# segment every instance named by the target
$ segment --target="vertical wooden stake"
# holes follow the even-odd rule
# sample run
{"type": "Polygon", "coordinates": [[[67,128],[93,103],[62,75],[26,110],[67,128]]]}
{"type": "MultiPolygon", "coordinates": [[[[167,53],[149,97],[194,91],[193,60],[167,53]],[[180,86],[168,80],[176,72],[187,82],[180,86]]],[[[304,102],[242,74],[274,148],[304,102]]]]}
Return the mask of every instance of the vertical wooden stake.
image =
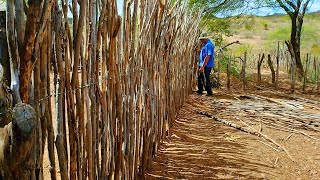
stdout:
{"type": "Polygon", "coordinates": [[[232,56],[230,56],[228,57],[227,72],[227,86],[228,92],[230,89],[230,82],[231,68],[231,60],[232,56]]]}
{"type": "Polygon", "coordinates": [[[295,59],[292,59],[291,62],[291,91],[294,92],[295,90],[296,76],[296,64],[295,59]]]}
{"type": "Polygon", "coordinates": [[[275,84],[275,88],[278,89],[279,74],[279,67],[280,53],[280,45],[278,40],[277,52],[276,63],[276,77],[275,84]]]}
{"type": "Polygon", "coordinates": [[[306,89],[307,77],[308,73],[309,59],[309,54],[307,54],[306,57],[306,62],[304,75],[303,84],[303,91],[304,93],[306,89]]]}
{"type": "Polygon", "coordinates": [[[272,78],[272,84],[275,85],[275,72],[273,64],[271,57],[270,53],[269,55],[268,53],[268,64],[271,72],[272,78]]]}
{"type": "Polygon", "coordinates": [[[265,56],[264,52],[261,57],[261,55],[259,55],[258,63],[257,67],[258,65],[257,69],[258,73],[257,71],[258,75],[257,86],[260,86],[262,81],[261,74],[261,68],[263,61],[265,57],[265,56]]]}
{"type": "MultiPolygon", "coordinates": [[[[218,86],[220,83],[220,69],[221,71],[220,67],[221,69],[220,64],[221,66],[220,62],[220,58],[218,61],[218,67],[217,72],[218,70],[217,75],[217,80],[218,86]]],[[[222,57],[223,58],[225,58],[224,54],[222,57]]]]}
{"type": "Polygon", "coordinates": [[[246,80],[246,72],[247,58],[247,51],[245,51],[243,63],[243,78],[242,76],[243,80],[243,90],[246,90],[247,81],[246,80]]]}

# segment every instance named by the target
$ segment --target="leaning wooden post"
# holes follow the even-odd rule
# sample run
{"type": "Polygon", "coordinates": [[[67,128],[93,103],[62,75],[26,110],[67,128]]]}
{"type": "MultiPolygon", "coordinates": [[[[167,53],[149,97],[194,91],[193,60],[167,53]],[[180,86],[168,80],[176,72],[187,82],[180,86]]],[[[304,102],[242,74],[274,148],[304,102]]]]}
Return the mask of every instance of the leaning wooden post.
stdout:
{"type": "Polygon", "coordinates": [[[231,67],[231,60],[232,56],[229,56],[228,60],[227,69],[227,86],[228,92],[230,89],[230,81],[231,67]]]}
{"type": "Polygon", "coordinates": [[[304,75],[303,84],[303,92],[305,92],[306,85],[307,79],[308,70],[309,62],[309,54],[307,54],[306,57],[306,62],[304,75]]]}
{"type": "Polygon", "coordinates": [[[257,71],[258,75],[257,86],[260,86],[262,81],[261,76],[261,68],[263,61],[265,57],[265,56],[264,52],[261,57],[261,54],[259,54],[259,58],[258,61],[257,70],[258,72],[257,71]]]}
{"type": "Polygon", "coordinates": [[[279,40],[278,43],[277,50],[276,65],[276,77],[275,84],[275,88],[278,89],[278,85],[279,75],[279,65],[280,53],[280,49],[279,40]]]}
{"type": "Polygon", "coordinates": [[[269,53],[268,56],[268,64],[271,72],[272,78],[272,84],[275,85],[275,72],[273,64],[271,59],[271,55],[269,53]]]}

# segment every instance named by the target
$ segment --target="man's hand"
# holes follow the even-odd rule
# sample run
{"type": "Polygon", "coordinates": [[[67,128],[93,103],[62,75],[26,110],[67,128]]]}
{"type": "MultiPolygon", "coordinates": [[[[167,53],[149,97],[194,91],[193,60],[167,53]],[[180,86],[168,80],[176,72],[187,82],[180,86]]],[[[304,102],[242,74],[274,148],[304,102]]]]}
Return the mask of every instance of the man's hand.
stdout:
{"type": "Polygon", "coordinates": [[[199,71],[200,73],[204,72],[204,67],[202,67],[204,66],[200,67],[199,71]]]}

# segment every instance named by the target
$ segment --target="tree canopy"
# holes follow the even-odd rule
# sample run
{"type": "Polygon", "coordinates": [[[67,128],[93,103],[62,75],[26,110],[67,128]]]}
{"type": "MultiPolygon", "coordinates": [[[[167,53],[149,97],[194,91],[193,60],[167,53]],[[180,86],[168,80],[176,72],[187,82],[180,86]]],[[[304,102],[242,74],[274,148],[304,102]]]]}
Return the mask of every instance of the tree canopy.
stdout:
{"type": "Polygon", "coordinates": [[[212,33],[218,35],[218,42],[221,41],[221,35],[228,35],[230,31],[228,24],[228,18],[221,19],[218,17],[225,17],[238,15],[243,13],[248,14],[252,13],[252,11],[257,10],[261,8],[268,8],[272,9],[276,12],[281,10],[285,12],[290,18],[291,22],[291,27],[290,38],[286,43],[290,52],[292,59],[296,61],[297,66],[299,74],[302,75],[304,71],[301,59],[300,49],[301,45],[301,36],[304,16],[308,10],[312,5],[314,0],[247,0],[189,0],[190,7],[203,11],[203,20],[202,24],[203,28],[212,33]]]}

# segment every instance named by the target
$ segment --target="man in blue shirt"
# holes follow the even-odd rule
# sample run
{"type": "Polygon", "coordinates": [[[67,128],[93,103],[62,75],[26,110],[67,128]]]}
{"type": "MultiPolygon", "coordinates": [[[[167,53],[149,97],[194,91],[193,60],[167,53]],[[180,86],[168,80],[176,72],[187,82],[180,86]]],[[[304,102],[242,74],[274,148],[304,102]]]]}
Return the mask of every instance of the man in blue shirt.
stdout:
{"type": "Polygon", "coordinates": [[[211,72],[214,67],[214,45],[210,39],[208,37],[206,33],[204,33],[199,37],[200,43],[201,41],[202,46],[200,54],[199,73],[198,74],[198,91],[196,91],[200,94],[202,94],[204,85],[205,85],[205,89],[207,92],[207,96],[212,96],[213,94],[210,80],[210,76],[211,72]]]}

